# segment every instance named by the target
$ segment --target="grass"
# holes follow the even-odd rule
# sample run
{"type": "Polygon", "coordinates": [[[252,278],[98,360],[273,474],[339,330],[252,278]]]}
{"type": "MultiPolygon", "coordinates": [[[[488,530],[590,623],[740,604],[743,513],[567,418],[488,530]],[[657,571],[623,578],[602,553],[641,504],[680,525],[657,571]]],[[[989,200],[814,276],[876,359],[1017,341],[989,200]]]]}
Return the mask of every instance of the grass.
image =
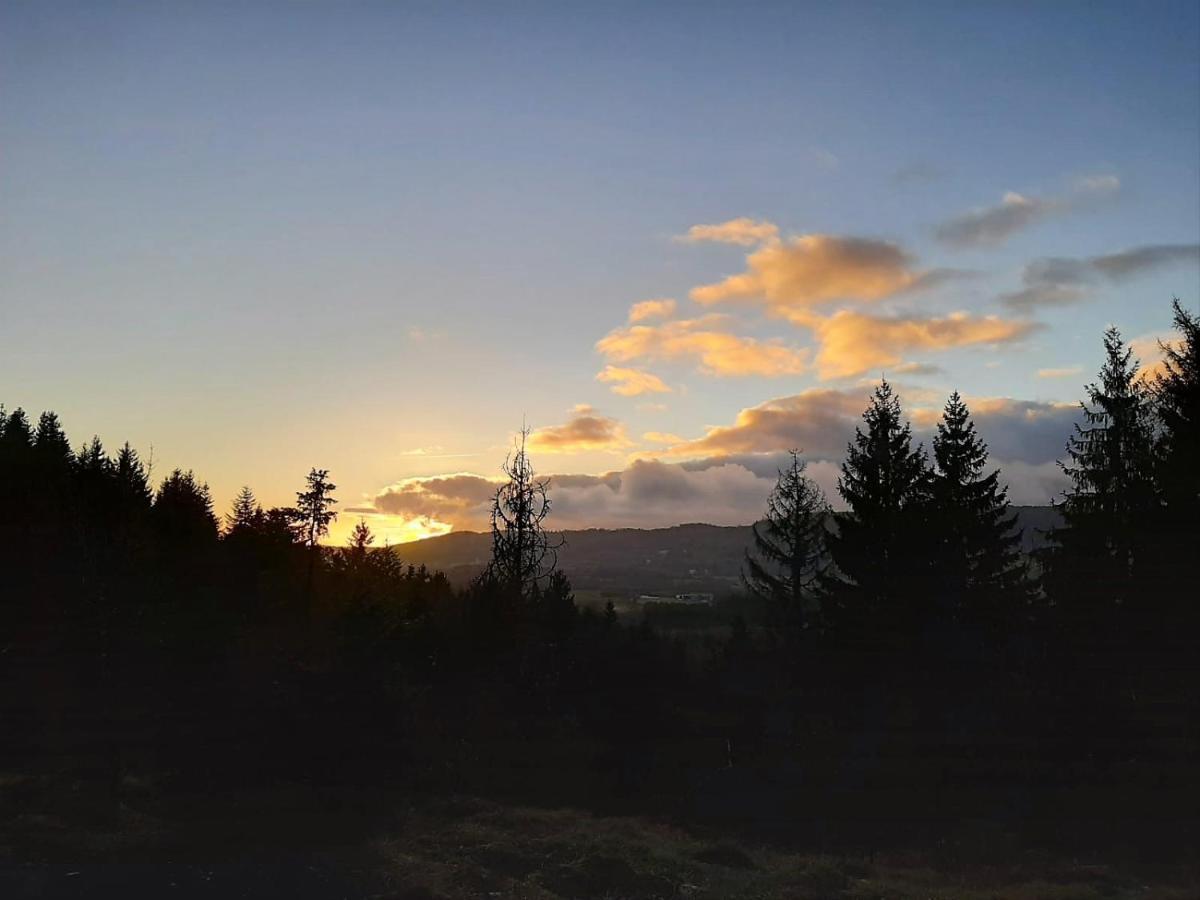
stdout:
{"type": "Polygon", "coordinates": [[[806,851],[640,817],[595,815],[576,809],[533,808],[469,796],[422,802],[383,790],[357,789],[320,790],[284,785],[216,795],[201,791],[185,793],[153,780],[127,780],[119,803],[106,802],[95,786],[48,777],[0,776],[0,897],[39,898],[112,896],[350,898],[417,900],[615,898],[776,898],[805,900],[1178,900],[1200,896],[1200,875],[1185,864],[1150,867],[1100,860],[1074,860],[977,845],[968,853],[941,847],[860,855],[806,851]]]}

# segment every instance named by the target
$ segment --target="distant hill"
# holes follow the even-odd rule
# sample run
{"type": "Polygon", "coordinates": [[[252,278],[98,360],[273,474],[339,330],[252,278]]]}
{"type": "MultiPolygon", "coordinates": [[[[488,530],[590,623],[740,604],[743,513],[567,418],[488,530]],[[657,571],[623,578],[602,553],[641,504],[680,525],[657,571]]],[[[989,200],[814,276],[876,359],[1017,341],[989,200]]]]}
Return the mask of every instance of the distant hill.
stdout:
{"type": "MultiPolygon", "coordinates": [[[[657,529],[591,529],[562,532],[566,544],[559,552],[560,567],[569,575],[576,590],[628,593],[677,593],[695,591],[721,592],[738,587],[745,548],[751,543],[751,527],[689,524],[657,529]]],[[[464,584],[481,571],[490,557],[490,533],[454,532],[445,535],[395,546],[394,550],[406,562],[445,572],[454,584],[464,584]]],[[[1045,544],[1044,532],[1059,522],[1059,514],[1051,507],[1015,507],[1025,553],[1045,544]]]]}

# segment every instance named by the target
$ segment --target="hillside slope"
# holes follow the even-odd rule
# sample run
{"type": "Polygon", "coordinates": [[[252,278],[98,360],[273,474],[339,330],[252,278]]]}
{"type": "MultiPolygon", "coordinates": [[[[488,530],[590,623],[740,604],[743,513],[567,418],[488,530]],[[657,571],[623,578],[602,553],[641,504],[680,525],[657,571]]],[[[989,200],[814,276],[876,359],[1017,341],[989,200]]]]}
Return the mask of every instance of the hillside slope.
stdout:
{"type": "MultiPolygon", "coordinates": [[[[559,551],[559,566],[568,573],[577,590],[661,593],[692,591],[721,591],[738,586],[745,548],[751,543],[751,527],[687,524],[661,529],[592,529],[562,532],[565,544],[559,551]]],[[[405,562],[445,572],[455,584],[463,584],[483,569],[490,555],[490,534],[477,532],[456,532],[394,547],[405,562]]],[[[1059,514],[1051,507],[1017,507],[1018,523],[1023,533],[1023,549],[1027,552],[1045,543],[1044,532],[1059,522],[1059,514]]]]}

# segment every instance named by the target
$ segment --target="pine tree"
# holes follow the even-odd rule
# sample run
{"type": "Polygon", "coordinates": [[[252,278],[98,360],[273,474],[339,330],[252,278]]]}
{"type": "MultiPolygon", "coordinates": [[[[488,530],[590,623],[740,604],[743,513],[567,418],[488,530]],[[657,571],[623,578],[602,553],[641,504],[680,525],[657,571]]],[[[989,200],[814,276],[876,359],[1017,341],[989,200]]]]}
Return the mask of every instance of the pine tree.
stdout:
{"type": "Polygon", "coordinates": [[[337,517],[337,513],[330,508],[338,502],[332,495],[337,486],[328,480],[328,471],[313,468],[306,478],[307,489],[297,493],[297,505],[292,512],[292,521],[298,537],[306,546],[315,551],[321,538],[328,534],[329,526],[337,517]]]}
{"type": "Polygon", "coordinates": [[[226,528],[225,532],[227,537],[253,534],[259,530],[261,525],[264,514],[261,506],[257,501],[253,492],[249,486],[243,486],[233,500],[230,512],[226,514],[225,519],[226,528]]]}
{"type": "Polygon", "coordinates": [[[765,520],[752,526],[754,549],[746,552],[742,578],[748,590],[767,604],[774,625],[786,635],[794,635],[807,626],[819,602],[819,585],[826,561],[826,519],[829,512],[828,505],[819,487],[805,475],[806,464],[795,450],[791,450],[789,467],[779,471],[776,484],[769,497],[765,520]]]}
{"type": "Polygon", "coordinates": [[[967,406],[957,391],[950,396],[932,444],[936,467],[931,482],[930,528],[936,543],[936,572],[942,585],[943,612],[960,619],[984,620],[997,625],[1001,618],[1016,611],[1022,592],[1023,570],[1019,553],[1020,534],[1007,499],[1007,487],[1000,485],[998,468],[985,475],[988,463],[988,446],[979,439],[967,406]]]}
{"type": "Polygon", "coordinates": [[[152,493],[149,485],[148,474],[137,453],[127,441],[118,453],[116,464],[116,479],[123,502],[131,508],[139,511],[149,509],[152,499],[152,493]]]}
{"type": "Polygon", "coordinates": [[[1162,506],[1155,534],[1157,589],[1149,593],[1169,612],[1164,625],[1190,631],[1200,613],[1200,603],[1195,602],[1195,549],[1200,546],[1200,317],[1184,309],[1177,298],[1173,303],[1173,325],[1181,338],[1176,342],[1159,342],[1163,355],[1162,369],[1149,385],[1161,430],[1157,455],[1157,483],[1162,506]]]}
{"type": "Polygon", "coordinates": [[[32,430],[24,410],[19,407],[5,417],[3,432],[0,435],[0,464],[11,466],[26,462],[30,458],[34,443],[32,430]]]}
{"type": "Polygon", "coordinates": [[[1200,517],[1200,430],[1200,317],[1184,309],[1177,298],[1173,303],[1173,325],[1182,337],[1178,342],[1159,342],[1163,355],[1162,368],[1150,385],[1155,408],[1162,428],[1160,451],[1160,480],[1168,505],[1181,512],[1180,521],[1190,518],[1194,524],[1200,517]]]}
{"type": "Polygon", "coordinates": [[[1067,446],[1069,461],[1060,464],[1072,483],[1059,507],[1063,515],[1064,525],[1052,532],[1052,547],[1047,555],[1049,596],[1060,606],[1079,611],[1095,610],[1098,604],[1126,604],[1138,598],[1140,578],[1149,574],[1148,523],[1155,521],[1159,507],[1154,486],[1154,437],[1149,392],[1137,376],[1138,364],[1116,328],[1111,326],[1104,335],[1105,361],[1099,373],[1099,382],[1086,386],[1088,400],[1080,404],[1083,416],[1067,446]]]}
{"type": "Polygon", "coordinates": [[[208,545],[215,541],[218,533],[217,519],[213,512],[211,495],[207,485],[197,481],[192,472],[175,469],[162,483],[155,497],[152,510],[155,529],[161,541],[170,547],[183,550],[208,545]]]}
{"type": "Polygon", "coordinates": [[[62,428],[57,415],[52,412],[43,412],[40,417],[34,438],[34,447],[42,473],[42,477],[49,478],[65,477],[69,472],[73,461],[73,456],[68,439],[62,428]]]}
{"type": "Polygon", "coordinates": [[[925,519],[929,489],[929,475],[925,454],[921,446],[912,447],[911,424],[902,421],[901,404],[886,379],[877,388],[863,417],[866,429],[857,428],[854,439],[848,446],[837,488],[850,510],[837,518],[838,528],[829,541],[835,566],[842,577],[830,581],[832,617],[844,628],[896,635],[919,625],[934,597],[930,572],[931,556],[926,538],[925,519]]]}

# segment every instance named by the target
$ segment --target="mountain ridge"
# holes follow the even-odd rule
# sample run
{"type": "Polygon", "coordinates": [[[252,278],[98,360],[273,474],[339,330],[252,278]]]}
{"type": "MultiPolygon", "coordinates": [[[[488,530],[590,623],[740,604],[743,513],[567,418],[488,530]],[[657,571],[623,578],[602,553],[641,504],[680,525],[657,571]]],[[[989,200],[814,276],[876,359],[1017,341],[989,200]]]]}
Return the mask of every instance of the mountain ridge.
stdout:
{"type": "MultiPolygon", "coordinates": [[[[687,523],[660,528],[574,529],[553,532],[566,540],[559,552],[558,566],[568,574],[577,590],[624,593],[705,591],[717,593],[738,588],[745,549],[752,544],[751,525],[725,526],[702,523],[687,523]]],[[[464,584],[483,570],[490,556],[491,542],[490,532],[459,531],[390,547],[404,562],[444,572],[454,584],[464,584]]],[[[1052,507],[1013,507],[1022,536],[1022,551],[1028,553],[1045,544],[1044,532],[1061,521],[1058,511],[1052,507]]]]}

